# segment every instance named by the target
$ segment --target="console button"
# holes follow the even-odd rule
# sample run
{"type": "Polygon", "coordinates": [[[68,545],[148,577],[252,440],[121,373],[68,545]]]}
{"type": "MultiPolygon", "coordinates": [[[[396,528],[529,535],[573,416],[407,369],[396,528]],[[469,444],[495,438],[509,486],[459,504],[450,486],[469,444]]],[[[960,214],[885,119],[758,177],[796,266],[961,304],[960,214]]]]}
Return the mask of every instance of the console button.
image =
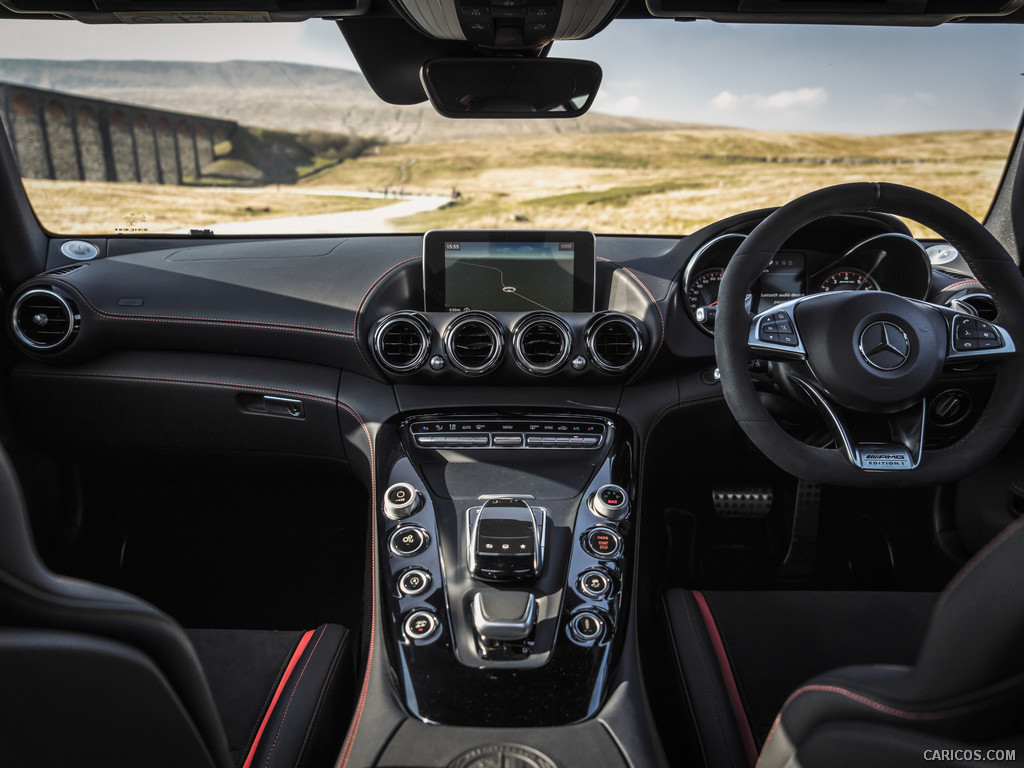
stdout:
{"type": "Polygon", "coordinates": [[[595,599],[600,599],[606,597],[611,592],[612,584],[610,577],[600,570],[592,569],[583,573],[580,577],[578,583],[579,590],[588,597],[595,599]]]}
{"type": "Polygon", "coordinates": [[[629,499],[624,489],[614,484],[607,484],[600,487],[590,499],[590,506],[595,513],[606,519],[616,521],[625,518],[629,511],[629,499]]]}
{"type": "Polygon", "coordinates": [[[420,493],[408,483],[395,483],[386,490],[384,500],[384,514],[392,520],[399,520],[413,515],[421,508],[423,499],[420,493]]]}
{"type": "Polygon", "coordinates": [[[523,436],[518,434],[516,435],[495,435],[493,439],[493,447],[523,446],[523,436]]]}
{"type": "Polygon", "coordinates": [[[585,550],[591,555],[600,559],[612,559],[620,553],[622,548],[622,540],[620,534],[608,527],[595,527],[590,529],[584,534],[583,543],[585,550]]]}
{"type": "Polygon", "coordinates": [[[417,596],[424,593],[429,587],[431,583],[431,575],[426,571],[419,568],[415,568],[404,572],[399,579],[398,584],[399,591],[406,596],[417,596]]]}
{"type": "Polygon", "coordinates": [[[389,541],[389,549],[396,555],[402,557],[411,557],[425,550],[429,543],[429,536],[424,528],[417,526],[407,526],[396,529],[391,535],[389,541]]]}
{"type": "Polygon", "coordinates": [[[597,642],[602,636],[604,629],[604,622],[595,612],[585,611],[574,615],[569,624],[569,633],[571,638],[579,644],[588,645],[597,642]]]}
{"type": "Polygon", "coordinates": [[[431,639],[437,632],[440,626],[435,616],[431,613],[427,611],[421,610],[410,614],[405,620],[403,624],[403,629],[406,637],[411,640],[423,641],[431,639]]]}

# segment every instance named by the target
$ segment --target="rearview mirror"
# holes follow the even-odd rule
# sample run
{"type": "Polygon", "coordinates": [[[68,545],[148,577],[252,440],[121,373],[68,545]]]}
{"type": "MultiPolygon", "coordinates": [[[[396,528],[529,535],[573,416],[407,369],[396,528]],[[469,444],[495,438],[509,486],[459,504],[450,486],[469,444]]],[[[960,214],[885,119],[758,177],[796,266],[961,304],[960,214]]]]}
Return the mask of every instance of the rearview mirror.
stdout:
{"type": "Polygon", "coordinates": [[[584,114],[593,102],[602,78],[602,71],[595,62],[570,59],[533,59],[499,58],[490,59],[446,58],[426,62],[421,71],[421,79],[430,102],[439,114],[451,118],[573,118],[584,114]]]}

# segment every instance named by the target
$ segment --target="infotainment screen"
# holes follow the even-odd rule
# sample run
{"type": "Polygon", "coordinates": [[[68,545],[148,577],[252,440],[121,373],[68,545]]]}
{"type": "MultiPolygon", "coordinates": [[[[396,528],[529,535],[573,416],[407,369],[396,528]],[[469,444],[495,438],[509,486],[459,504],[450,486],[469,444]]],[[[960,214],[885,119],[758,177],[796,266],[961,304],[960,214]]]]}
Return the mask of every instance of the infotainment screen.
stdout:
{"type": "Polygon", "coordinates": [[[425,310],[457,312],[471,310],[520,312],[535,310],[558,312],[592,312],[594,304],[595,242],[593,233],[581,231],[488,230],[435,230],[425,234],[423,255],[425,310]]]}

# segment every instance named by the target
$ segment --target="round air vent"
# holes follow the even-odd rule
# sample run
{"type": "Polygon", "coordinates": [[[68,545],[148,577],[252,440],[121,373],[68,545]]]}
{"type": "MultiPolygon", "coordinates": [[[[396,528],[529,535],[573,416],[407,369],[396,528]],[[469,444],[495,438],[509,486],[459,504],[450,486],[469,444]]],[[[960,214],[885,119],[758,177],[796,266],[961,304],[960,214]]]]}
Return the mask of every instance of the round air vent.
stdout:
{"type": "Polygon", "coordinates": [[[80,316],[71,302],[48,288],[38,288],[27,291],[19,296],[14,304],[11,317],[13,331],[17,339],[26,346],[35,351],[53,351],[67,344],[77,332],[80,324],[80,316]]]}
{"type": "Polygon", "coordinates": [[[953,297],[947,304],[954,309],[981,317],[983,319],[991,321],[995,319],[998,314],[998,308],[995,301],[991,295],[984,293],[965,293],[953,297]]]}
{"type": "Polygon", "coordinates": [[[586,344],[592,358],[597,365],[606,372],[615,373],[623,372],[636,362],[643,350],[643,342],[641,333],[636,321],[624,315],[611,313],[600,316],[591,322],[587,330],[586,344]]]}
{"type": "Polygon", "coordinates": [[[493,369],[500,361],[504,343],[502,329],[492,317],[481,313],[461,314],[448,325],[444,337],[444,347],[448,357],[454,366],[464,373],[473,374],[483,374],[493,369]]]}
{"type": "Polygon", "coordinates": [[[402,374],[410,373],[418,369],[426,360],[429,350],[430,327],[421,317],[413,313],[396,313],[385,318],[379,323],[373,335],[372,348],[379,363],[389,371],[402,374]]]}
{"type": "Polygon", "coordinates": [[[529,316],[519,323],[512,337],[512,347],[516,361],[527,372],[535,374],[549,374],[561,367],[569,357],[571,343],[571,336],[568,328],[564,322],[556,316],[544,313],[529,316]]]}

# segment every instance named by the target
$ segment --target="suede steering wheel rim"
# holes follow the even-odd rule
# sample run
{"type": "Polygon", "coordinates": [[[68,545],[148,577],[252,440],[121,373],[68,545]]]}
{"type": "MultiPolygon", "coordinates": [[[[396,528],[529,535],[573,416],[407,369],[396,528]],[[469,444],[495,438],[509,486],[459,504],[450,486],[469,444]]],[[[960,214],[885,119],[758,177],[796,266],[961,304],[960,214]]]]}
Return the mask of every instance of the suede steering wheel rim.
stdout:
{"type": "MultiPolygon", "coordinates": [[[[971,216],[942,198],[908,187],[884,183],[852,183],[821,189],[796,199],[765,218],[745,240],[726,267],[719,291],[715,332],[715,350],[726,403],[746,435],[769,459],[789,474],[816,482],[847,486],[902,487],[940,484],[968,475],[992,459],[1013,435],[1024,413],[1024,354],[1015,350],[1014,341],[1024,340],[1024,277],[1000,243],[971,216]],[[940,234],[959,250],[975,275],[995,300],[999,315],[994,321],[1005,345],[1001,352],[976,361],[993,369],[995,380],[988,402],[970,431],[955,444],[936,450],[919,450],[916,464],[895,471],[875,468],[875,462],[858,465],[837,438],[835,449],[812,447],[791,436],[771,418],[749,375],[750,342],[757,338],[743,300],[751,287],[789,237],[805,225],[834,213],[885,212],[915,220],[940,234]]],[[[889,294],[867,298],[874,291],[816,295],[788,308],[807,354],[804,363],[816,378],[811,395],[823,395],[825,411],[831,398],[875,416],[906,407],[909,414],[917,407],[923,435],[925,398],[952,355],[951,336],[956,336],[954,312],[889,294]],[[907,363],[905,371],[881,371],[863,350],[868,326],[894,337],[904,330],[900,346],[907,363]],[[815,369],[812,353],[837,357],[819,366],[832,377],[828,380],[815,369]],[[861,383],[859,397],[845,377],[861,383]]]]}

